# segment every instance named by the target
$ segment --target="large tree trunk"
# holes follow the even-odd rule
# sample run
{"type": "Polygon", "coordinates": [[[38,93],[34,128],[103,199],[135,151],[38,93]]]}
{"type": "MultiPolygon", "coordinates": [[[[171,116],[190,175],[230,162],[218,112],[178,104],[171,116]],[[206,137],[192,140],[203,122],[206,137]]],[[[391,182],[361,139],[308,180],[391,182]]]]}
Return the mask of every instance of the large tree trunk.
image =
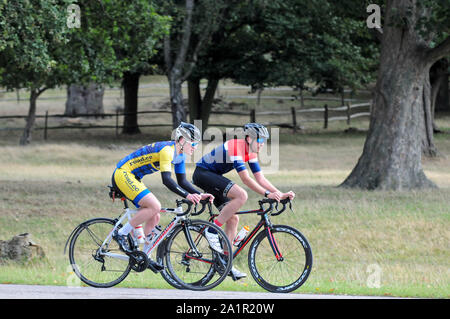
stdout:
{"type": "Polygon", "coordinates": [[[31,140],[31,135],[33,127],[35,122],[36,114],[36,107],[37,99],[41,93],[45,91],[46,87],[41,89],[31,89],[29,103],[30,101],[28,116],[26,120],[26,124],[22,135],[19,142],[21,146],[24,146],[30,144],[31,140]]]}
{"type": "MultiPolygon", "coordinates": [[[[424,174],[421,163],[423,149],[434,151],[431,120],[429,71],[431,64],[424,56],[424,51],[413,28],[389,27],[389,16],[385,23],[388,27],[384,31],[381,46],[381,53],[377,84],[375,90],[369,129],[362,154],[356,166],[341,186],[368,189],[396,190],[432,187],[436,187],[424,174]]],[[[396,11],[405,10],[406,6],[398,6],[396,11]]],[[[403,1],[396,1],[397,5],[403,1]]]]}
{"type": "MultiPolygon", "coordinates": [[[[432,86],[431,95],[431,105],[433,117],[434,118],[435,111],[450,111],[449,83],[449,64],[447,58],[443,58],[434,63],[430,70],[430,81],[432,86]]],[[[436,133],[438,129],[433,120],[433,127],[436,133]]]]}
{"type": "Polygon", "coordinates": [[[137,113],[138,109],[138,94],[140,73],[125,72],[123,76],[124,98],[124,118],[122,134],[140,134],[140,130],[139,128],[137,119],[138,119],[137,113]]]}
{"type": "MultiPolygon", "coordinates": [[[[181,121],[186,121],[186,110],[183,104],[182,87],[182,83],[189,78],[195,66],[199,51],[210,36],[211,31],[214,24],[209,22],[209,26],[203,26],[202,31],[199,35],[195,44],[192,43],[191,38],[193,34],[193,14],[196,1],[192,0],[185,0],[185,16],[181,33],[172,35],[176,43],[175,49],[172,45],[171,35],[167,35],[164,39],[164,58],[166,69],[166,73],[169,81],[170,89],[170,101],[171,103],[173,128],[177,127],[181,121]],[[189,53],[189,60],[187,64],[188,51],[189,53]]],[[[193,121],[193,117],[191,114],[191,121],[193,121]]]]}
{"type": "Polygon", "coordinates": [[[181,79],[176,76],[169,77],[170,93],[170,97],[172,116],[172,125],[175,129],[182,121],[186,123],[186,112],[185,107],[183,103],[182,84],[181,79]]]}
{"type": "Polygon", "coordinates": [[[194,124],[194,120],[197,120],[201,118],[201,100],[202,100],[200,88],[200,79],[198,78],[189,78],[187,82],[188,84],[188,97],[189,111],[189,115],[190,123],[194,124]]]}
{"type": "Polygon", "coordinates": [[[98,114],[100,115],[104,113],[103,103],[104,87],[95,83],[91,83],[87,86],[72,84],[67,89],[67,98],[66,105],[65,114],[71,116],[75,116],[79,114],[98,114]]]}
{"type": "MultiPolygon", "coordinates": [[[[181,34],[181,40],[177,39],[178,45],[176,52],[173,52],[170,34],[164,38],[164,57],[166,68],[166,73],[168,78],[170,90],[170,99],[172,114],[172,125],[174,129],[179,125],[181,121],[186,122],[186,110],[183,104],[182,83],[189,77],[194,65],[192,60],[189,67],[185,67],[187,55],[190,45],[190,41],[192,33],[192,18],[194,7],[194,0],[186,0],[185,3],[186,14],[183,27],[181,34]]],[[[194,50],[193,56],[196,57],[200,44],[194,50]]]]}
{"type": "Polygon", "coordinates": [[[203,132],[208,128],[209,119],[216,90],[218,86],[219,79],[209,79],[203,100],[201,96],[200,83],[200,79],[190,79],[188,82],[189,104],[190,114],[190,122],[192,123],[196,120],[202,120],[202,128],[203,132]]]}
{"type": "Polygon", "coordinates": [[[450,94],[449,77],[449,73],[447,72],[443,77],[441,84],[437,93],[437,95],[435,101],[435,111],[439,112],[441,111],[446,112],[450,112],[450,94]]]}

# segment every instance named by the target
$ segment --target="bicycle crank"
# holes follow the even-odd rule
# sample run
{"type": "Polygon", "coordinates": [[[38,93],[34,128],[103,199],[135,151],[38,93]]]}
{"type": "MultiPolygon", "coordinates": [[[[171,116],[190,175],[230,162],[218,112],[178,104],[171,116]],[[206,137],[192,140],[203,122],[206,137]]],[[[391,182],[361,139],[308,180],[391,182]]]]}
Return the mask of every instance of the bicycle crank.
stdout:
{"type": "Polygon", "coordinates": [[[149,265],[149,261],[146,254],[144,252],[140,251],[134,251],[128,254],[129,258],[129,262],[130,266],[134,271],[138,272],[142,272],[147,269],[148,265],[149,265]]]}

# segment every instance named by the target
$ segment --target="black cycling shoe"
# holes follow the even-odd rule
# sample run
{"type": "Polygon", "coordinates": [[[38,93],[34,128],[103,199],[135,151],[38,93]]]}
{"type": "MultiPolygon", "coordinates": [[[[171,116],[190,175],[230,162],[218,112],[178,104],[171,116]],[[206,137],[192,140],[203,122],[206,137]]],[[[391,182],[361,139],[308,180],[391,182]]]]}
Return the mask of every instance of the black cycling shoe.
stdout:
{"type": "Polygon", "coordinates": [[[149,260],[148,269],[152,270],[154,273],[158,273],[164,270],[164,265],[161,264],[157,262],[150,259],[149,260]]]}
{"type": "Polygon", "coordinates": [[[119,244],[119,248],[124,252],[126,253],[130,253],[131,251],[128,241],[128,236],[126,235],[121,235],[118,233],[118,229],[116,229],[113,233],[112,238],[119,244]]]}

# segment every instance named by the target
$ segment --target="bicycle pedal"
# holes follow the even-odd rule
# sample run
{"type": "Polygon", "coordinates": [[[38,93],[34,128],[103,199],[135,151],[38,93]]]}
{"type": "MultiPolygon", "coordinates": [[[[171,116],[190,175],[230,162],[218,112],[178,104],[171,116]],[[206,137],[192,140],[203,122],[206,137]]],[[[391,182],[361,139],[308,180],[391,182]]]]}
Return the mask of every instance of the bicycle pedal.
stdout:
{"type": "Polygon", "coordinates": [[[233,281],[236,281],[240,279],[241,278],[238,278],[230,271],[228,275],[229,276],[231,277],[233,281]]]}
{"type": "Polygon", "coordinates": [[[147,267],[147,269],[149,269],[155,273],[156,274],[161,272],[165,269],[163,268],[164,269],[159,269],[155,268],[152,264],[149,263],[147,267]]]}
{"type": "Polygon", "coordinates": [[[245,278],[248,276],[244,273],[238,273],[236,276],[235,274],[231,269],[228,275],[229,276],[234,280],[232,281],[237,281],[241,279],[245,278]]]}
{"type": "Polygon", "coordinates": [[[147,268],[148,269],[152,270],[154,273],[158,273],[162,272],[165,268],[164,265],[162,265],[154,261],[150,260],[149,261],[147,268]]]}

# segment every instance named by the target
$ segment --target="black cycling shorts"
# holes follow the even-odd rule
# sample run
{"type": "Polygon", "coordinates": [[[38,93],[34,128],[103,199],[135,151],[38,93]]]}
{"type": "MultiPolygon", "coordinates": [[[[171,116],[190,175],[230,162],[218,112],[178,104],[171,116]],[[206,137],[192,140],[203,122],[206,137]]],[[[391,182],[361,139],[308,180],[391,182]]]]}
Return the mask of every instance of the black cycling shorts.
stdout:
{"type": "Polygon", "coordinates": [[[220,211],[223,206],[230,200],[227,196],[228,192],[235,183],[223,176],[210,171],[200,167],[196,166],[195,170],[193,174],[193,183],[202,189],[207,193],[211,194],[215,197],[214,204],[220,211]]]}

